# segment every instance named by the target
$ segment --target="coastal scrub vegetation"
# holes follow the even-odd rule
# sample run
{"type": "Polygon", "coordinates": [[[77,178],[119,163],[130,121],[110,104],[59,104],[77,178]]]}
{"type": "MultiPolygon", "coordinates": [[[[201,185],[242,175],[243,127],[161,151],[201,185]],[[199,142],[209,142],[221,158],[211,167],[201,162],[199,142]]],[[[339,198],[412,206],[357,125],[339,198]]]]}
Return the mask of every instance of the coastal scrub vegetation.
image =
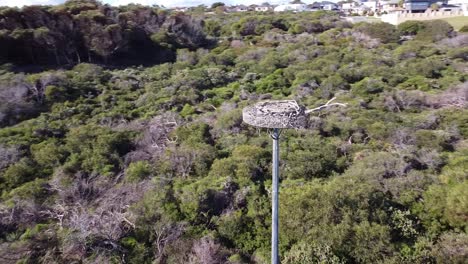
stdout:
{"type": "Polygon", "coordinates": [[[0,9],[0,263],[269,263],[270,233],[271,140],[266,132],[242,123],[241,108],[265,99],[293,99],[311,109],[335,97],[348,106],[311,116],[306,129],[284,131],[281,139],[280,252],[282,263],[465,263],[468,255],[468,35],[456,31],[445,21],[406,22],[396,27],[386,23],[350,24],[331,12],[265,14],[241,13],[176,13],[154,7],[134,5],[113,7],[89,0],[72,0],[60,5],[0,9]]]}

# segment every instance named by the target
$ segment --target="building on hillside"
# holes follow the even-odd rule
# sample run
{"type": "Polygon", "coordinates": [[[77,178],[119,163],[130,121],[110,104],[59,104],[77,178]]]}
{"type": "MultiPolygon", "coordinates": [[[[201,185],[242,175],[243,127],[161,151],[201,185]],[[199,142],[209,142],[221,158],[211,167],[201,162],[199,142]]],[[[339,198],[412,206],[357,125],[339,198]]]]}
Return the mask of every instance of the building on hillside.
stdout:
{"type": "Polygon", "coordinates": [[[364,1],[366,2],[362,2],[362,5],[368,8],[369,11],[371,11],[375,12],[379,10],[378,6],[379,6],[377,1],[364,1]]]}
{"type": "Polygon", "coordinates": [[[448,0],[447,3],[447,4],[452,5],[457,5],[468,4],[468,0],[448,0]]]}
{"type": "Polygon", "coordinates": [[[325,10],[329,10],[327,11],[334,10],[339,10],[339,6],[334,2],[328,1],[322,1],[317,3],[320,7],[320,9],[325,10]]]}
{"type": "Polygon", "coordinates": [[[277,12],[284,12],[288,11],[299,12],[307,11],[309,10],[306,4],[286,4],[284,5],[280,5],[274,8],[274,11],[277,12]]]}
{"type": "Polygon", "coordinates": [[[172,9],[173,11],[178,12],[185,12],[189,11],[189,8],[187,7],[176,7],[172,9]]]}
{"type": "Polygon", "coordinates": [[[262,6],[257,6],[255,7],[255,11],[260,12],[265,12],[272,11],[273,9],[273,7],[269,5],[260,5],[262,6]]]}
{"type": "Polygon", "coordinates": [[[358,7],[354,9],[354,13],[358,13],[357,14],[362,16],[365,15],[369,15],[372,11],[373,13],[373,10],[369,8],[370,7],[363,5],[362,5],[358,6],[358,7]]]}
{"type": "Polygon", "coordinates": [[[448,5],[459,6],[463,12],[464,14],[464,16],[468,16],[468,0],[449,0],[447,3],[448,5]]]}
{"type": "Polygon", "coordinates": [[[333,2],[323,1],[321,4],[322,9],[325,10],[332,11],[332,10],[336,11],[334,10],[339,10],[339,8],[337,4],[333,2]]]}
{"type": "Polygon", "coordinates": [[[352,14],[357,14],[362,15],[367,12],[370,11],[370,8],[366,6],[359,2],[354,2],[350,3],[343,3],[341,7],[341,11],[345,14],[351,15],[352,14]]]}
{"type": "Polygon", "coordinates": [[[404,11],[404,9],[399,6],[399,4],[400,0],[388,0],[390,1],[385,1],[381,2],[380,9],[380,10],[383,14],[384,12],[388,13],[392,13],[395,12],[404,11]]]}
{"type": "Polygon", "coordinates": [[[341,7],[341,10],[346,13],[351,13],[353,9],[357,7],[358,5],[358,3],[356,2],[352,2],[350,3],[343,3],[341,7]]]}
{"type": "Polygon", "coordinates": [[[228,12],[245,12],[249,11],[249,7],[248,7],[244,5],[239,5],[235,6],[231,6],[228,10],[230,11],[228,12]]]}
{"type": "Polygon", "coordinates": [[[424,12],[428,9],[429,9],[432,4],[437,3],[437,1],[435,0],[405,0],[403,6],[405,10],[410,12],[413,13],[420,13],[424,12]]]}
{"type": "Polygon", "coordinates": [[[438,10],[441,11],[460,11],[462,10],[462,6],[456,5],[450,5],[446,4],[448,5],[441,5],[438,10]]]}
{"type": "Polygon", "coordinates": [[[314,3],[307,5],[307,8],[310,10],[315,10],[313,11],[319,10],[323,9],[322,8],[321,4],[318,2],[314,2],[314,3]]]}

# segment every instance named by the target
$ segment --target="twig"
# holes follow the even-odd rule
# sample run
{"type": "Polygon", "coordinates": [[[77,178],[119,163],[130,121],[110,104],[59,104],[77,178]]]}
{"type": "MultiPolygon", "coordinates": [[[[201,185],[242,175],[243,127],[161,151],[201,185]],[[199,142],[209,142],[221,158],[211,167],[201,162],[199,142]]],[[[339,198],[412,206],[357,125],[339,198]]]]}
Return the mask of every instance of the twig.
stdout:
{"type": "Polygon", "coordinates": [[[305,113],[308,114],[314,112],[321,111],[323,109],[333,106],[341,106],[346,107],[347,105],[348,104],[338,103],[330,103],[336,99],[336,97],[335,97],[331,99],[327,102],[327,103],[318,107],[306,110],[305,113]]]}
{"type": "Polygon", "coordinates": [[[128,224],[129,224],[134,230],[136,226],[135,225],[135,224],[130,221],[124,216],[123,215],[122,220],[128,224]]]}

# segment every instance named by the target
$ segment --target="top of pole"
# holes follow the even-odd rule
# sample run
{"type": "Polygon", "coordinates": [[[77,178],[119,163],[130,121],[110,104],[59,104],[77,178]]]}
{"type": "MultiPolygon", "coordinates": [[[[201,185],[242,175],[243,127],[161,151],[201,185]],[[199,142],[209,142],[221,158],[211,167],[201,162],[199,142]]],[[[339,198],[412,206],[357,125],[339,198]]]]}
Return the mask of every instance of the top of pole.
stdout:
{"type": "Polygon", "coordinates": [[[298,128],[305,127],[306,123],[305,107],[299,106],[295,100],[277,100],[275,101],[271,100],[269,101],[265,101],[259,102],[252,106],[247,107],[243,109],[243,121],[253,126],[265,128],[298,128]]]}
{"type": "Polygon", "coordinates": [[[313,112],[318,112],[333,106],[346,106],[346,104],[340,103],[332,103],[332,101],[336,99],[334,97],[325,104],[312,109],[307,109],[303,106],[301,106],[294,100],[271,100],[259,102],[252,106],[249,106],[243,109],[243,121],[250,125],[265,128],[302,128],[306,127],[308,118],[307,115],[313,112]]]}

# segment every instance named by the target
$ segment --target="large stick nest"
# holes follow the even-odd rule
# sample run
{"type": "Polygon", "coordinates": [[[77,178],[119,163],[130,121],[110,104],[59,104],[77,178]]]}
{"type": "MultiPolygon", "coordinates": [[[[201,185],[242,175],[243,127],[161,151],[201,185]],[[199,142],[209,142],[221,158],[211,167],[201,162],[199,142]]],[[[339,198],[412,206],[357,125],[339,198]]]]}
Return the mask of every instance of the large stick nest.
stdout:
{"type": "Polygon", "coordinates": [[[252,106],[247,107],[243,109],[243,121],[253,126],[265,128],[302,128],[306,126],[307,118],[304,107],[298,105],[295,100],[280,100],[276,101],[265,101],[259,102],[252,106]]]}

